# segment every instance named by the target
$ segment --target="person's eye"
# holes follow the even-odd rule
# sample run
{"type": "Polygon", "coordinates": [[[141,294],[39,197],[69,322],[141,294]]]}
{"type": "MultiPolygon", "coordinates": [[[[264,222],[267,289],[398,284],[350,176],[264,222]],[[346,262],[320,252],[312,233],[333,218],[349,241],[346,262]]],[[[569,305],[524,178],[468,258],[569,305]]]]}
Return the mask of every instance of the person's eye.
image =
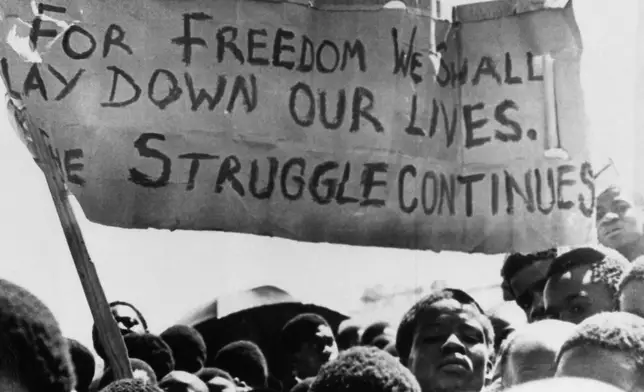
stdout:
{"type": "Polygon", "coordinates": [[[606,213],[604,209],[599,209],[598,207],[596,214],[596,220],[599,221],[604,217],[606,213]]]}
{"type": "Polygon", "coordinates": [[[479,343],[483,341],[483,336],[480,332],[476,331],[466,331],[463,335],[463,339],[465,342],[474,344],[475,343],[479,343]]]}
{"type": "Polygon", "coordinates": [[[428,334],[424,336],[422,340],[425,343],[433,343],[440,342],[444,337],[440,334],[428,334]]]}

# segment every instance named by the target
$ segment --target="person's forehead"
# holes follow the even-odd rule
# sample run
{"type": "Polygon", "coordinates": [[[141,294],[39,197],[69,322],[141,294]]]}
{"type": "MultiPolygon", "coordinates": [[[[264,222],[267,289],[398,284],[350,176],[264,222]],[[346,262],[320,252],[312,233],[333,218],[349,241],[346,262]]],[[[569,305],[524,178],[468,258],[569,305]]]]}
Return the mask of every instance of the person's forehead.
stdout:
{"type": "Polygon", "coordinates": [[[545,289],[545,296],[550,303],[549,307],[560,302],[565,300],[574,295],[582,295],[593,285],[590,281],[591,275],[590,270],[586,267],[578,267],[559,275],[554,276],[549,279],[545,289]]]}
{"type": "Polygon", "coordinates": [[[424,325],[431,325],[447,323],[462,323],[469,322],[481,324],[480,319],[481,315],[475,305],[471,304],[463,304],[454,299],[442,299],[429,305],[419,316],[417,325],[417,329],[424,325]]]}

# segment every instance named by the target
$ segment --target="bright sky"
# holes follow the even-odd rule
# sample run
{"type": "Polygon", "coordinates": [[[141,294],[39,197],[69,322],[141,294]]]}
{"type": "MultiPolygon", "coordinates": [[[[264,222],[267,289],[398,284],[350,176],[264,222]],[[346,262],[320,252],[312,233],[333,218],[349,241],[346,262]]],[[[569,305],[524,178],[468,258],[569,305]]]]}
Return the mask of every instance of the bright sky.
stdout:
{"type": "MultiPolygon", "coordinates": [[[[130,300],[142,309],[154,331],[158,332],[194,308],[222,293],[263,284],[278,285],[305,299],[346,311],[353,309],[365,286],[381,283],[391,286],[429,285],[435,279],[444,279],[464,287],[473,287],[498,282],[500,257],[449,253],[437,254],[426,252],[302,243],[244,235],[218,233],[139,231],[110,228],[88,223],[80,209],[76,209],[91,256],[96,264],[109,300],[130,300]]],[[[0,175],[5,184],[0,200],[0,214],[3,218],[2,232],[4,239],[0,252],[1,276],[22,284],[44,300],[59,318],[65,333],[91,345],[90,331],[92,320],[43,176],[7,122],[4,108],[0,108],[0,175]]],[[[628,75],[634,74],[634,44],[637,0],[620,0],[620,9],[604,7],[605,1],[579,0],[577,14],[586,45],[584,83],[588,90],[588,111],[594,124],[594,147],[615,160],[622,173],[632,177],[634,88],[628,75]]]]}

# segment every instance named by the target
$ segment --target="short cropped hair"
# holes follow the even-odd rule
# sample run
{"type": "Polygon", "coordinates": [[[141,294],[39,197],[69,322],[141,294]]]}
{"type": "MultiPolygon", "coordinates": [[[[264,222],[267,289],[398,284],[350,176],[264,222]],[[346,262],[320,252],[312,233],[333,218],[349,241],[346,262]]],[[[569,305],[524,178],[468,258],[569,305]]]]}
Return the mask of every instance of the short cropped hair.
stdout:
{"type": "Polygon", "coordinates": [[[174,370],[179,370],[186,371],[190,373],[194,373],[200,370],[203,366],[207,356],[207,347],[202,335],[194,328],[184,325],[175,325],[162,332],[160,336],[166,343],[171,348],[175,362],[174,370]]]}
{"type": "Polygon", "coordinates": [[[494,353],[494,331],[491,322],[479,304],[468,294],[462,290],[450,288],[446,288],[434,292],[419,301],[410,308],[403,317],[398,329],[396,337],[396,348],[403,363],[407,362],[412,346],[414,333],[418,322],[421,316],[430,309],[433,304],[442,300],[449,299],[453,299],[464,305],[468,305],[473,306],[480,315],[479,320],[483,326],[485,339],[491,355],[494,353]]]}
{"type": "Polygon", "coordinates": [[[142,334],[130,333],[123,337],[129,358],[136,358],[146,362],[154,370],[157,380],[161,380],[169,373],[174,370],[175,363],[171,349],[159,336],[150,333],[142,334]]]}
{"type": "Polygon", "coordinates": [[[383,334],[386,329],[391,327],[390,323],[386,321],[379,321],[371,324],[366,328],[362,334],[360,341],[360,345],[372,345],[374,340],[378,337],[383,334]]]}
{"type": "Polygon", "coordinates": [[[644,371],[644,318],[625,312],[603,312],[590,317],[577,326],[572,334],[562,346],[557,356],[556,363],[559,364],[562,356],[566,351],[576,347],[596,347],[612,351],[623,352],[632,358],[636,363],[640,371],[644,371]]]}
{"type": "Polygon", "coordinates": [[[214,359],[213,365],[228,372],[232,376],[238,378],[254,388],[266,387],[268,382],[268,366],[267,361],[261,349],[254,343],[250,341],[237,341],[227,345],[218,351],[214,359]]]}
{"type": "Polygon", "coordinates": [[[582,266],[589,266],[591,273],[591,283],[602,283],[608,288],[615,299],[615,306],[617,309],[617,301],[620,283],[630,266],[629,261],[620,254],[607,248],[599,247],[580,247],[563,254],[556,258],[551,265],[547,274],[548,279],[565,273],[575,268],[582,266]]]}
{"type": "Polygon", "coordinates": [[[300,348],[303,343],[310,340],[317,332],[320,325],[328,326],[330,327],[329,323],[320,315],[312,313],[306,313],[297,316],[290,320],[282,329],[281,336],[282,345],[285,351],[289,354],[295,354],[300,348]]]}
{"type": "Polygon", "coordinates": [[[352,392],[356,391],[365,392],[420,392],[420,387],[413,374],[396,359],[387,353],[374,347],[354,347],[340,354],[337,359],[323,365],[308,392],[352,392]]]}
{"type": "Polygon", "coordinates": [[[18,381],[25,385],[29,391],[68,392],[73,391],[75,384],[75,379],[70,351],[67,340],[63,336],[57,321],[49,309],[41,300],[25,289],[6,280],[0,279],[0,368],[5,369],[8,374],[14,374],[18,377],[18,381]]]}
{"type": "Polygon", "coordinates": [[[552,248],[547,250],[528,254],[515,253],[509,254],[505,259],[501,271],[501,277],[506,281],[510,280],[521,270],[532,263],[546,259],[550,259],[554,260],[557,256],[557,248],[552,248]]]}
{"type": "Polygon", "coordinates": [[[630,267],[623,277],[619,284],[618,289],[619,294],[623,291],[627,284],[633,281],[637,281],[644,282],[644,256],[640,256],[631,263],[630,267]]]}

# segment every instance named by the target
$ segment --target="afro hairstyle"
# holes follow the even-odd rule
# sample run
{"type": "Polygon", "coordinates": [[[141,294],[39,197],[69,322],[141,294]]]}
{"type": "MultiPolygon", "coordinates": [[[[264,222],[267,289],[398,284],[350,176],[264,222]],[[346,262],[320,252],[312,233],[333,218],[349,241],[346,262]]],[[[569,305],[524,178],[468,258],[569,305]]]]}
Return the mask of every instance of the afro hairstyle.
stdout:
{"type": "Polygon", "coordinates": [[[127,349],[129,357],[139,359],[147,363],[154,370],[157,380],[160,380],[174,369],[174,360],[172,352],[169,346],[165,343],[161,337],[150,333],[142,334],[131,333],[123,337],[125,345],[127,349]]]}
{"type": "MultiPolygon", "coordinates": [[[[106,355],[102,346],[102,344],[99,338],[98,328],[93,324],[92,331],[92,337],[94,349],[98,356],[105,360],[106,360],[106,355]]],[[[123,301],[115,301],[108,304],[110,308],[121,305],[129,307],[136,313],[142,324],[145,330],[148,331],[148,325],[146,320],[143,316],[141,312],[133,305],[127,302],[123,301]]]]}
{"type": "Polygon", "coordinates": [[[290,392],[307,392],[309,391],[311,386],[315,380],[315,377],[310,377],[304,379],[291,388],[290,392]]]}
{"type": "Polygon", "coordinates": [[[207,382],[211,380],[216,377],[220,377],[226,379],[230,381],[234,381],[233,377],[227,371],[217,368],[210,367],[206,367],[196,372],[196,376],[200,378],[202,381],[207,382]]]}
{"type": "Polygon", "coordinates": [[[195,375],[188,372],[174,370],[167,375],[159,383],[159,387],[165,391],[170,392],[176,391],[179,392],[208,392],[208,387],[205,382],[195,375]]]}
{"type": "MultiPolygon", "coordinates": [[[[133,358],[129,359],[130,364],[133,374],[133,379],[140,380],[148,384],[157,385],[158,381],[154,371],[149,364],[139,359],[133,358]]],[[[103,388],[115,381],[114,375],[111,369],[107,368],[104,373],[100,380],[99,385],[99,389],[103,388]]]]}
{"type": "Polygon", "coordinates": [[[19,381],[30,391],[69,392],[75,388],[75,378],[72,360],[67,340],[63,336],[57,321],[49,309],[41,300],[25,289],[6,280],[0,279],[0,353],[0,367],[10,374],[16,375],[19,381]]]}
{"type": "Polygon", "coordinates": [[[412,306],[404,315],[398,329],[396,337],[396,349],[403,364],[406,363],[410,354],[412,346],[414,334],[418,323],[423,314],[429,311],[434,303],[448,299],[453,299],[464,305],[468,305],[473,308],[473,313],[477,315],[481,323],[484,330],[484,334],[489,350],[491,357],[494,353],[494,331],[491,322],[479,304],[468,294],[462,290],[450,288],[446,288],[432,292],[412,306]]]}
{"type": "Polygon", "coordinates": [[[618,288],[618,292],[620,293],[623,291],[627,284],[633,281],[637,281],[644,282],[644,256],[640,256],[633,261],[620,282],[618,288]]]}
{"type": "Polygon", "coordinates": [[[354,347],[340,354],[338,358],[324,365],[310,387],[309,392],[352,392],[356,391],[365,392],[420,392],[420,387],[413,374],[396,359],[387,353],[374,347],[354,347]]]}
{"type": "Polygon", "coordinates": [[[552,248],[547,250],[528,254],[514,253],[508,255],[504,261],[501,270],[501,276],[504,281],[509,281],[521,270],[535,262],[545,260],[554,260],[557,256],[557,248],[552,248]]]}
{"type": "Polygon", "coordinates": [[[383,334],[387,328],[391,328],[390,323],[385,321],[379,321],[371,324],[365,329],[361,337],[360,344],[364,346],[372,345],[375,339],[383,334]]]}
{"type": "Polygon", "coordinates": [[[99,392],[164,392],[160,388],[155,385],[148,384],[140,380],[134,379],[122,379],[111,383],[99,392]]]}
{"type": "Polygon", "coordinates": [[[617,308],[619,285],[630,266],[629,261],[617,252],[607,248],[599,247],[581,247],[569,251],[556,258],[551,264],[546,277],[550,279],[555,276],[559,276],[580,266],[589,266],[591,273],[591,283],[603,283],[611,292],[615,301],[615,310],[617,308]]]}
{"type": "Polygon", "coordinates": [[[96,364],[94,356],[89,349],[76,340],[69,338],[67,338],[69,348],[76,378],[76,386],[75,388],[77,392],[87,392],[94,378],[96,364]]]}
{"type": "Polygon", "coordinates": [[[202,335],[194,328],[184,325],[174,325],[163,332],[159,335],[168,345],[171,348],[175,362],[175,370],[185,371],[191,373],[195,373],[203,368],[207,355],[207,350],[205,342],[202,335]]]}
{"type": "Polygon", "coordinates": [[[640,372],[644,370],[644,318],[625,312],[604,312],[591,316],[576,326],[572,334],[563,344],[557,356],[556,364],[559,364],[562,356],[566,351],[576,347],[596,347],[611,351],[616,351],[624,353],[633,359],[636,363],[640,372]]]}
{"type": "Polygon", "coordinates": [[[220,349],[214,358],[213,365],[218,368],[227,371],[232,377],[237,378],[254,388],[265,388],[268,384],[268,366],[266,358],[260,348],[254,343],[250,341],[241,340],[229,344],[220,349]]]}
{"type": "Polygon", "coordinates": [[[325,326],[330,327],[329,323],[320,315],[312,313],[304,313],[295,317],[286,323],[281,332],[281,340],[284,350],[289,354],[293,354],[300,350],[303,343],[310,341],[313,336],[317,333],[319,326],[325,326]]]}

